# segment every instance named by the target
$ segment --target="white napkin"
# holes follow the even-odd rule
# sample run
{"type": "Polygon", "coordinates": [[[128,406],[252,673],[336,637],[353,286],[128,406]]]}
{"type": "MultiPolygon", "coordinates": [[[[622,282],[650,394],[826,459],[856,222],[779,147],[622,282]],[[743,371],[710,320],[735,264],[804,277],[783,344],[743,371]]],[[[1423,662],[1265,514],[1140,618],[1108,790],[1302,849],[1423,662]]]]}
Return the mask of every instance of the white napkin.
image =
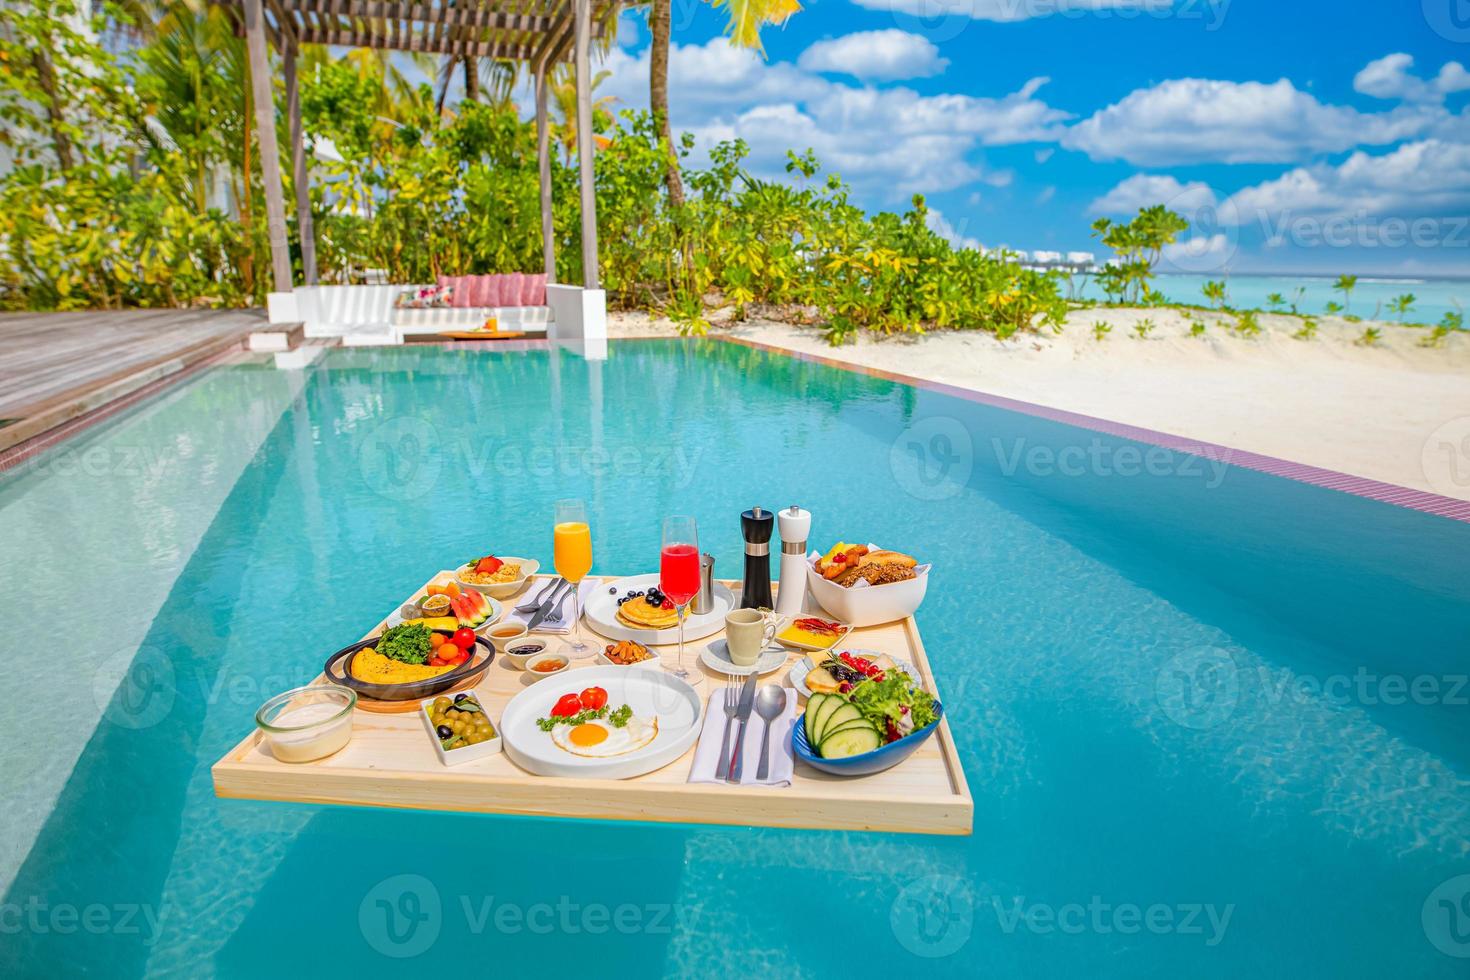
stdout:
{"type": "MultiPolygon", "coordinates": [[[[535,615],[535,611],[528,613],[519,613],[515,611],[514,606],[531,602],[546,586],[544,582],[535,582],[532,586],[513,598],[506,600],[508,610],[504,619],[506,623],[525,624],[535,615]]],[[[563,620],[557,625],[548,625],[545,620],[533,630],[537,633],[566,634],[570,633],[573,625],[573,616],[572,589],[565,589],[559,605],[563,620]]],[[[578,588],[583,611],[587,602],[600,583],[599,579],[589,577],[583,579],[578,588]]]]}
{"type": "MultiPolygon", "coordinates": [[[[740,785],[788,786],[792,781],[794,761],[791,745],[791,734],[794,727],[797,709],[797,694],[792,688],[782,688],[786,695],[785,710],[770,725],[770,761],[768,778],[761,780],[756,778],[761,758],[760,751],[766,728],[765,722],[753,710],[745,731],[740,785]]],[[[706,707],[705,718],[689,777],[688,782],[724,783],[726,772],[716,773],[727,720],[724,708],[725,690],[721,686],[711,694],[706,707]]],[[[738,718],[730,718],[730,741],[732,746],[740,729],[738,718]]]]}

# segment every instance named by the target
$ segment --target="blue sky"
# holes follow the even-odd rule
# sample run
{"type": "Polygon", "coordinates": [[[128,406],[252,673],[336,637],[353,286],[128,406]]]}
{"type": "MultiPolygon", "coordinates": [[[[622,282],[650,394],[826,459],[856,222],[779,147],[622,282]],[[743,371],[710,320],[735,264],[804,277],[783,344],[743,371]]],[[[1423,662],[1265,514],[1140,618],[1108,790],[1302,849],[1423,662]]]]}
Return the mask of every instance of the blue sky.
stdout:
{"type": "MultiPolygon", "coordinates": [[[[1145,203],[1169,202],[1196,222],[1187,241],[1171,257],[1179,270],[1470,275],[1470,71],[1470,2],[1456,0],[815,0],[785,25],[764,32],[767,59],[731,48],[720,38],[725,16],[702,1],[675,0],[671,111],[675,127],[696,133],[702,146],[737,135],[752,143],[751,169],[762,175],[780,174],[786,148],[813,147],[825,165],[853,183],[857,201],[872,210],[902,208],[915,190],[927,193],[938,227],[958,241],[1026,249],[1101,251],[1087,227],[1098,214],[1122,215],[1145,203]]],[[[604,63],[614,74],[602,89],[630,108],[647,106],[647,29],[640,12],[625,13],[618,47],[604,63]]]]}

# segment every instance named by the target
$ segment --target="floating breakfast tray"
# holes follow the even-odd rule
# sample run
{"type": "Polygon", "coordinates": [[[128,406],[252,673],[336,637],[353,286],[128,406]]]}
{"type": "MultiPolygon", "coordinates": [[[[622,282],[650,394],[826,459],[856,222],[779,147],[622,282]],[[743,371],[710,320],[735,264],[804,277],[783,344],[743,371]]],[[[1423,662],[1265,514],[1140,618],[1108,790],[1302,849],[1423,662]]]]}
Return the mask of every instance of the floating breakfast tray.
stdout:
{"type": "MultiPolygon", "coordinates": [[[[417,713],[385,714],[357,710],[352,741],[337,754],[309,764],[278,762],[252,732],[211,768],[217,796],[227,798],[601,819],[965,835],[971,833],[973,804],[947,721],[908,760],[885,772],[858,778],[833,777],[797,763],[792,785],[786,788],[687,783],[694,750],[656,772],[625,780],[538,777],[524,772],[503,753],[451,768],[442,765],[417,713]]],[[[926,687],[938,695],[914,618],[902,622],[854,630],[841,646],[881,650],[913,664],[926,687]]],[[[526,687],[525,675],[499,656],[475,689],[496,725],[507,702],[526,687]]],[[[704,672],[707,681],[697,688],[703,698],[724,687],[725,679],[700,665],[697,644],[686,645],[685,665],[704,672]]],[[[596,661],[579,659],[561,679],[540,681],[576,687],[575,671],[596,661]]],[[[786,666],[761,680],[785,685],[788,669],[804,655],[793,651],[786,666]]],[[[442,572],[426,585],[450,582],[451,572],[442,572]]],[[[676,647],[660,647],[661,654],[673,658],[676,647]]]]}

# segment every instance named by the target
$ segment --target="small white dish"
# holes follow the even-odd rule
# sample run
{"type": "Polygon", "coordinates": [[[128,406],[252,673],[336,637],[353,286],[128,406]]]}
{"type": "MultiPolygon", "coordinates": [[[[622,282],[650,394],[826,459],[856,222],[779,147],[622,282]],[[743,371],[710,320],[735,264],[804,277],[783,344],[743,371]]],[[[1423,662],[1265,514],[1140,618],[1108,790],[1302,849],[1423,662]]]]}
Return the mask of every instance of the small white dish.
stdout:
{"type": "Polygon", "coordinates": [[[505,658],[515,670],[525,670],[527,661],[548,651],[550,645],[543,639],[527,636],[520,640],[508,645],[504,654],[505,658]]]}
{"type": "Polygon", "coordinates": [[[517,621],[508,621],[504,623],[495,624],[494,628],[486,630],[482,627],[482,633],[491,643],[497,652],[503,655],[512,646],[520,643],[526,639],[528,634],[525,624],[517,621]],[[506,635],[496,635],[502,632],[506,635]]]}
{"type": "Polygon", "coordinates": [[[611,666],[623,668],[635,668],[656,667],[660,666],[662,659],[659,653],[651,649],[647,650],[651,657],[633,664],[622,664],[608,658],[604,648],[598,650],[595,660],[599,666],[611,666]]]}
{"type": "Polygon", "coordinates": [[[824,645],[815,645],[802,640],[784,637],[781,635],[799,619],[820,619],[830,622],[836,622],[827,612],[804,611],[794,616],[783,617],[780,626],[774,638],[776,642],[790,649],[821,654],[838,647],[853,631],[853,627],[844,623],[838,623],[840,630],[839,634],[824,645]]]}
{"type": "Polygon", "coordinates": [[[730,658],[727,641],[722,636],[703,647],[700,652],[701,663],[720,674],[732,676],[747,676],[753,673],[759,675],[767,674],[778,669],[786,664],[789,654],[784,648],[770,647],[762,651],[756,662],[751,665],[737,665],[730,658]]]}
{"type": "MultiPolygon", "coordinates": [[[[454,766],[484,758],[501,752],[504,745],[499,726],[494,719],[490,719],[496,735],[487,741],[472,745],[463,745],[456,748],[445,750],[430,716],[430,710],[437,697],[421,701],[419,707],[419,715],[423,719],[430,739],[441,763],[446,766],[454,766]]],[[[483,702],[477,691],[472,690],[466,693],[474,698],[484,711],[483,702]]],[[[455,696],[448,695],[452,701],[455,696]]]]}
{"type": "Polygon", "coordinates": [[[463,588],[473,589],[493,598],[503,599],[515,595],[524,587],[528,579],[539,571],[539,560],[510,556],[498,556],[503,562],[520,564],[520,576],[510,582],[491,584],[478,584],[464,580],[463,575],[470,571],[469,563],[460,566],[455,573],[456,582],[463,588]]]}
{"type": "Polygon", "coordinates": [[[533,682],[538,682],[547,678],[557,676],[571,669],[571,660],[566,654],[559,652],[543,652],[527,659],[524,668],[531,677],[533,682]],[[538,671],[536,668],[538,664],[555,660],[560,662],[561,666],[555,670],[538,671]]]}

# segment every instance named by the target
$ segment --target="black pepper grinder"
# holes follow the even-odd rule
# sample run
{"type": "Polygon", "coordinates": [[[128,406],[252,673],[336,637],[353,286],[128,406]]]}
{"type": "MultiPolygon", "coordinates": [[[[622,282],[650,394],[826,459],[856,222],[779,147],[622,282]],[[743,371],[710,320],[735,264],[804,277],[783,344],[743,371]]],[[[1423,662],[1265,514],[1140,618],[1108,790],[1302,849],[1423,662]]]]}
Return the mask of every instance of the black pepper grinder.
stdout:
{"type": "Polygon", "coordinates": [[[754,507],[741,514],[742,527],[745,543],[745,564],[741,608],[772,608],[773,604],[769,559],[770,545],[774,527],[774,513],[759,507],[754,507]]]}

